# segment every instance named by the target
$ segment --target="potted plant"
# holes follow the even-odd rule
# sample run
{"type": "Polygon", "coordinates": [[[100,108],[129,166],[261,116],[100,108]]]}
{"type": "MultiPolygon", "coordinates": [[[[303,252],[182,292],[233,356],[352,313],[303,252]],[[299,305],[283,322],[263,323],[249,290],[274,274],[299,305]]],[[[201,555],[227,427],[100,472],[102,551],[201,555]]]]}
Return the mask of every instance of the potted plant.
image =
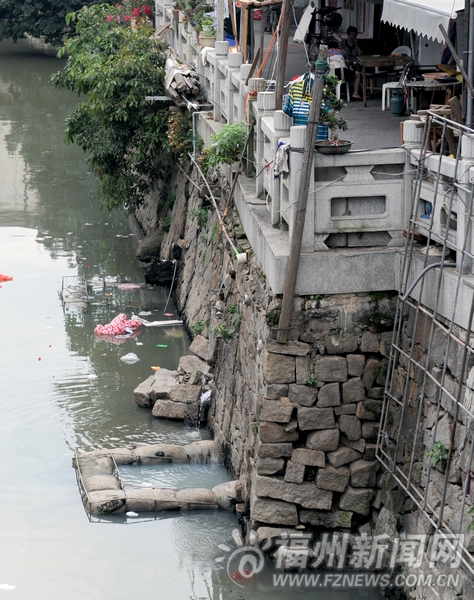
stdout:
{"type": "Polygon", "coordinates": [[[206,153],[206,159],[207,165],[216,167],[222,163],[232,165],[239,162],[245,146],[247,137],[247,131],[245,123],[239,122],[240,123],[228,124],[223,125],[217,133],[211,135],[211,143],[206,153]]]}
{"type": "Polygon", "coordinates": [[[330,75],[326,75],[325,77],[319,123],[327,126],[330,132],[328,140],[316,141],[316,149],[320,152],[326,154],[341,154],[346,152],[350,149],[352,142],[348,140],[339,140],[338,134],[338,130],[344,131],[347,130],[347,121],[336,114],[343,108],[345,104],[342,100],[337,98],[335,90],[339,82],[338,76],[330,75]]]}
{"type": "Polygon", "coordinates": [[[202,31],[202,21],[204,17],[204,13],[202,11],[198,11],[195,16],[192,23],[196,33],[196,41],[199,45],[200,41],[200,34],[202,31]]]}
{"type": "Polygon", "coordinates": [[[203,15],[200,20],[200,24],[202,29],[200,36],[200,40],[201,46],[214,46],[216,35],[216,31],[212,17],[203,15]]]}

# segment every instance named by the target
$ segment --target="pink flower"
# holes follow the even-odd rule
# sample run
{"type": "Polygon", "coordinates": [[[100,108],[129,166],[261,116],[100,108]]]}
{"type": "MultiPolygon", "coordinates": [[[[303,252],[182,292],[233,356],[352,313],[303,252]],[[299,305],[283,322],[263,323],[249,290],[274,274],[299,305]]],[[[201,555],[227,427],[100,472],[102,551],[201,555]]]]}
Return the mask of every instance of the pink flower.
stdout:
{"type": "Polygon", "coordinates": [[[138,17],[140,14],[140,8],[135,8],[132,10],[132,14],[134,17],[138,17]]]}
{"type": "Polygon", "coordinates": [[[130,16],[126,15],[128,16],[124,16],[124,21],[130,21],[130,16]]]}
{"type": "Polygon", "coordinates": [[[112,18],[109,14],[106,18],[106,21],[109,22],[113,19],[112,18]]]}
{"type": "Polygon", "coordinates": [[[144,12],[144,14],[147,16],[152,16],[152,10],[150,6],[145,6],[144,8],[143,6],[144,12]]]}

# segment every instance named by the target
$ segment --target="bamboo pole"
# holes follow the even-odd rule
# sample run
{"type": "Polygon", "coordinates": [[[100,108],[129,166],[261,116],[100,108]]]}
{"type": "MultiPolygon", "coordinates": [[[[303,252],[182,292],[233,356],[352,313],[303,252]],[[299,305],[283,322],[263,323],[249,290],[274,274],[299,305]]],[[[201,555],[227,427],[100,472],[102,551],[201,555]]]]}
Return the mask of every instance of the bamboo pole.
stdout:
{"type": "MultiPolygon", "coordinates": [[[[313,175],[313,164],[317,127],[319,119],[324,84],[323,77],[326,71],[319,68],[318,62],[327,60],[327,46],[321,45],[316,65],[315,78],[313,85],[312,97],[307,126],[303,162],[301,173],[301,184],[299,192],[294,222],[285,279],[281,311],[277,334],[277,342],[282,344],[286,343],[293,309],[294,299],[301,249],[310,180],[313,175]]],[[[316,196],[311,201],[316,202],[316,196]]]]}
{"type": "Polygon", "coordinates": [[[248,61],[248,52],[247,39],[248,31],[249,11],[249,7],[246,3],[245,5],[241,4],[241,16],[240,39],[240,45],[243,56],[243,62],[245,65],[248,61]]]}
{"type": "Polygon", "coordinates": [[[283,94],[287,57],[290,28],[292,20],[292,10],[293,0],[284,0],[282,8],[282,16],[279,25],[279,35],[278,60],[275,91],[276,95],[276,108],[281,110],[282,104],[283,94]]]}
{"type": "Polygon", "coordinates": [[[228,0],[230,17],[231,21],[232,29],[235,43],[235,47],[238,52],[240,50],[240,46],[237,34],[236,22],[235,21],[235,16],[233,0],[228,0]]]}
{"type": "Polygon", "coordinates": [[[465,82],[471,93],[471,97],[474,92],[474,88],[472,83],[467,73],[463,67],[463,65],[457,54],[455,49],[449,38],[449,37],[443,25],[439,23],[439,27],[445,39],[446,43],[451,51],[453,57],[460,72],[461,72],[465,82]]]}

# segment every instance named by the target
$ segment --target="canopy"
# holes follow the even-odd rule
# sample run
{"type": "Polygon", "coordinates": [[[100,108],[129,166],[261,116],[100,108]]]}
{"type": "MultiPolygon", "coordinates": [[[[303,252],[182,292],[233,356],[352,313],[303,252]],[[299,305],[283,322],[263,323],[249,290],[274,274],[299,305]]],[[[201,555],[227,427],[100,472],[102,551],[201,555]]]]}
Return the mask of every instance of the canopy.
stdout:
{"type": "Polygon", "coordinates": [[[456,19],[456,11],[464,10],[464,0],[384,0],[383,9],[381,20],[390,24],[396,27],[412,30],[419,35],[443,42],[445,42],[439,26],[441,22],[448,31],[449,22],[450,18],[456,19]]]}

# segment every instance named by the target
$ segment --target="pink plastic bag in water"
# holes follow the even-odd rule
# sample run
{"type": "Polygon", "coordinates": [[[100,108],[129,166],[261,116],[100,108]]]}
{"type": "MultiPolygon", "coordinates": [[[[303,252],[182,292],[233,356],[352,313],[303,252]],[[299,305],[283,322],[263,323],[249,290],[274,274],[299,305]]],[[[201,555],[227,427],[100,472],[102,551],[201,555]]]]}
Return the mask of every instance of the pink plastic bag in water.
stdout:
{"type": "Polygon", "coordinates": [[[95,328],[94,333],[98,335],[118,335],[132,332],[140,326],[140,322],[137,320],[127,320],[125,314],[121,313],[114,318],[109,324],[105,325],[98,324],[95,328]]]}

